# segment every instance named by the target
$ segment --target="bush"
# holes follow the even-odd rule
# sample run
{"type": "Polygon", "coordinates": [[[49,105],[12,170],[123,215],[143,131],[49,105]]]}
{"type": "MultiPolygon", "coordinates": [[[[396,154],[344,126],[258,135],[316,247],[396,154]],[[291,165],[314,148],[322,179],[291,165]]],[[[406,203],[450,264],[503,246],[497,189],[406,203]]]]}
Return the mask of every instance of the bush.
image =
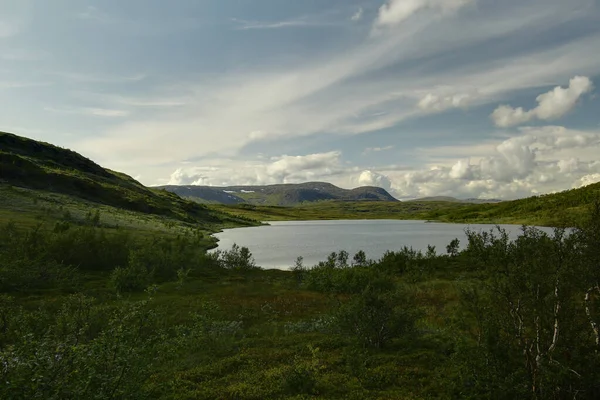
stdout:
{"type": "Polygon", "coordinates": [[[80,278],[78,270],[76,268],[53,261],[39,261],[18,260],[14,261],[0,261],[0,291],[7,292],[12,292],[33,290],[50,289],[74,290],[78,285],[80,278]]]}
{"type": "Polygon", "coordinates": [[[261,269],[260,267],[256,266],[255,261],[251,252],[247,247],[241,247],[234,243],[230,251],[215,251],[216,258],[220,267],[231,270],[244,271],[257,269],[261,269]]]}
{"type": "Polygon", "coordinates": [[[353,337],[358,343],[366,347],[372,347],[381,348],[391,340],[399,337],[413,330],[418,314],[408,296],[400,291],[381,290],[381,288],[369,286],[360,294],[354,297],[347,303],[340,307],[335,316],[337,326],[339,333],[353,337]]]}
{"type": "Polygon", "coordinates": [[[132,251],[126,268],[118,267],[110,274],[110,285],[117,293],[143,291],[151,282],[151,276],[145,264],[137,252],[132,251]]]}
{"type": "Polygon", "coordinates": [[[309,345],[308,348],[311,354],[309,360],[305,360],[296,355],[291,366],[284,375],[284,386],[287,393],[292,394],[316,394],[317,378],[322,368],[322,367],[319,357],[319,349],[309,345]]]}
{"type": "Polygon", "coordinates": [[[72,399],[139,398],[153,362],[161,360],[157,351],[158,338],[151,326],[155,321],[154,315],[147,306],[147,302],[141,302],[111,310],[96,305],[93,299],[82,295],[75,295],[65,300],[59,311],[53,315],[42,312],[28,317],[32,320],[41,318],[45,321],[37,330],[28,324],[19,324],[9,346],[0,346],[0,381],[0,399],[72,399]]]}

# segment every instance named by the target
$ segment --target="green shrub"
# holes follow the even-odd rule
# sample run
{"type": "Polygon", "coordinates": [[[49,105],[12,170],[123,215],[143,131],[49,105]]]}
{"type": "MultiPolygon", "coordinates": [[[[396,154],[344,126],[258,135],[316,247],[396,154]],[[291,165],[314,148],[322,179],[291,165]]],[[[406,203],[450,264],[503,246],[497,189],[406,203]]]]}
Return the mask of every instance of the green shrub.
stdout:
{"type": "Polygon", "coordinates": [[[379,348],[385,346],[388,342],[412,331],[419,314],[405,292],[385,290],[370,285],[360,294],[356,295],[340,307],[335,316],[335,323],[339,333],[353,337],[361,346],[379,348]]]}
{"type": "Polygon", "coordinates": [[[51,289],[70,290],[74,290],[80,282],[80,275],[76,268],[53,261],[25,260],[17,260],[13,261],[0,261],[0,291],[9,292],[23,292],[31,290],[51,289]]]}
{"type": "Polygon", "coordinates": [[[306,360],[297,355],[295,356],[292,364],[287,370],[284,375],[284,388],[287,393],[292,394],[316,394],[316,390],[319,373],[323,368],[319,354],[319,349],[308,344],[308,349],[310,352],[310,358],[306,360]]]}
{"type": "Polygon", "coordinates": [[[143,291],[151,282],[151,275],[142,259],[136,251],[132,251],[130,255],[129,261],[126,267],[118,267],[114,269],[110,276],[110,285],[117,293],[143,291]]]}
{"type": "Polygon", "coordinates": [[[229,250],[215,252],[216,257],[220,266],[225,269],[241,271],[260,269],[260,267],[256,266],[254,258],[248,247],[241,247],[237,244],[233,244],[232,248],[229,250]]]}

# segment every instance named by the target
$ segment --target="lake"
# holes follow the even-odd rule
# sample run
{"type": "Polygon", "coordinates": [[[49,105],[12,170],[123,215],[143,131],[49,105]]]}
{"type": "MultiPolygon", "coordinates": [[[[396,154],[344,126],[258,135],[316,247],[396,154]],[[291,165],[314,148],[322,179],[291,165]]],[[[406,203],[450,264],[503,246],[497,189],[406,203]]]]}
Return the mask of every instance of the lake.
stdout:
{"type": "MultiPolygon", "coordinates": [[[[405,246],[426,252],[428,244],[434,245],[438,253],[442,254],[446,252],[446,246],[457,237],[461,242],[461,249],[466,243],[465,229],[469,228],[478,232],[482,230],[489,231],[495,225],[430,223],[425,221],[403,220],[337,220],[333,221],[295,221],[269,222],[269,226],[229,229],[215,235],[219,240],[219,249],[228,250],[235,243],[249,248],[255,258],[257,265],[267,269],[290,269],[298,256],[304,257],[304,265],[311,266],[323,261],[333,251],[347,250],[351,258],[358,250],[363,250],[370,259],[378,259],[388,250],[396,251],[405,246]]],[[[516,225],[501,225],[514,239],[519,235],[521,226],[516,225]]],[[[553,228],[539,228],[550,234],[553,228]]]]}

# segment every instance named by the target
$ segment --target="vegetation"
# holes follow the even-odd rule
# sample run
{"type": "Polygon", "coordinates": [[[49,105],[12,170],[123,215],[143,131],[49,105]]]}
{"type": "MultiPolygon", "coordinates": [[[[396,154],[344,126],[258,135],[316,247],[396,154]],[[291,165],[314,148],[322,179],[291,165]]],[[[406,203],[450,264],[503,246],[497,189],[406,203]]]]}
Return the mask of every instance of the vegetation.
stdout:
{"type": "Polygon", "coordinates": [[[469,204],[457,202],[424,200],[400,202],[350,202],[324,201],[291,207],[260,206],[248,204],[230,205],[210,205],[211,209],[232,213],[261,221],[294,220],[351,219],[405,219],[447,222],[505,224],[523,224],[541,226],[573,226],[585,219],[587,211],[600,196],[600,182],[582,188],[570,190],[559,193],[497,203],[469,204]]]}
{"type": "MultiPolygon", "coordinates": [[[[92,209],[99,206],[108,208],[115,213],[126,211],[138,214],[142,218],[146,216],[157,217],[202,226],[208,231],[227,224],[234,226],[250,225],[256,222],[237,219],[230,215],[219,213],[195,202],[185,200],[170,192],[148,188],[126,175],[105,169],[86,158],[72,151],[0,131],[0,194],[3,198],[3,212],[30,211],[21,209],[23,204],[28,205],[37,201],[40,194],[45,203],[53,203],[65,206],[70,205],[77,209],[92,209]]],[[[39,210],[38,204],[28,209],[39,210]]],[[[65,212],[73,211],[69,207],[65,212]]]]}
{"type": "Polygon", "coordinates": [[[571,234],[559,229],[551,236],[530,227],[513,243],[502,230],[468,234],[468,245],[459,253],[456,241],[448,245],[446,255],[439,256],[433,247],[424,253],[407,248],[387,252],[380,260],[367,260],[364,253],[335,252],[316,266],[305,266],[299,258],[291,271],[261,270],[247,248],[235,246],[230,250],[205,253],[202,233],[157,236],[150,240],[133,230],[111,230],[91,217],[87,225],[56,224],[55,229],[23,228],[11,223],[0,230],[0,380],[0,398],[163,398],[168,399],[207,398],[246,399],[279,398],[507,398],[596,398],[600,394],[599,315],[600,206],[571,234]]]}
{"type": "Polygon", "coordinates": [[[176,196],[153,191],[63,150],[35,142],[24,144],[10,134],[3,139],[0,201],[0,399],[268,399],[273,398],[392,399],[594,399],[600,397],[600,204],[594,205],[599,185],[560,194],[498,204],[465,206],[459,203],[324,202],[302,207],[206,206],[192,204],[176,196]],[[431,246],[425,253],[409,248],[391,249],[378,260],[368,260],[363,252],[352,255],[340,250],[314,266],[305,266],[302,259],[290,260],[291,271],[264,270],[257,266],[249,249],[235,245],[231,249],[206,252],[216,244],[209,234],[224,227],[251,225],[262,219],[347,218],[427,218],[434,215],[441,220],[526,218],[577,227],[568,231],[558,228],[552,236],[526,226],[521,237],[512,242],[500,228],[485,232],[468,232],[468,242],[461,252],[458,240],[451,241],[442,256],[431,246]],[[94,193],[78,183],[83,180],[97,189],[94,193]]]}

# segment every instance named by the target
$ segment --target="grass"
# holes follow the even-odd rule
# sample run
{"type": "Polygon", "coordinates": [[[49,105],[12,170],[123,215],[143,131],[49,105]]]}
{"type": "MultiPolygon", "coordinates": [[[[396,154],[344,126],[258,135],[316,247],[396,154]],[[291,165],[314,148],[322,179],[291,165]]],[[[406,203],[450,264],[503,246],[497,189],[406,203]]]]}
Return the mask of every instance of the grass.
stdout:
{"type": "Polygon", "coordinates": [[[259,206],[246,204],[240,205],[214,205],[208,206],[212,209],[263,221],[302,220],[366,219],[394,219],[417,220],[422,219],[427,220],[431,212],[442,209],[449,210],[461,208],[458,203],[442,202],[390,202],[368,201],[352,202],[324,201],[322,202],[310,203],[293,207],[259,206]]]}

